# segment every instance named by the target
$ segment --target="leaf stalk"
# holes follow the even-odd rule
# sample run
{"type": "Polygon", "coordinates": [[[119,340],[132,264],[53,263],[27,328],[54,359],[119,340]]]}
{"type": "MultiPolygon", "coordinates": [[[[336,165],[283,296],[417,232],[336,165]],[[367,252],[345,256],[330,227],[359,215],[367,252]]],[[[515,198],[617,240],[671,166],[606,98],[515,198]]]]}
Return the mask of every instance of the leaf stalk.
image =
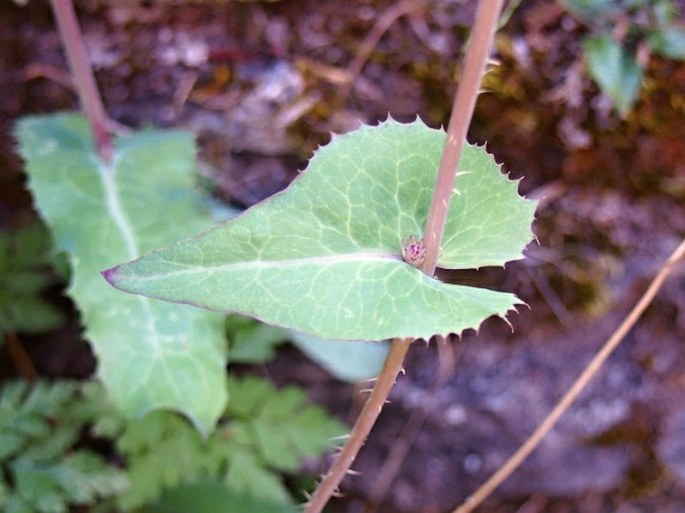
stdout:
{"type": "Polygon", "coordinates": [[[51,5],[65,50],[70,69],[74,79],[81,105],[88,120],[99,156],[106,164],[110,161],[112,154],[112,144],[110,135],[107,129],[107,119],[104,107],[89,60],[81,31],[73,4],[71,0],[51,0],[51,5]]]}

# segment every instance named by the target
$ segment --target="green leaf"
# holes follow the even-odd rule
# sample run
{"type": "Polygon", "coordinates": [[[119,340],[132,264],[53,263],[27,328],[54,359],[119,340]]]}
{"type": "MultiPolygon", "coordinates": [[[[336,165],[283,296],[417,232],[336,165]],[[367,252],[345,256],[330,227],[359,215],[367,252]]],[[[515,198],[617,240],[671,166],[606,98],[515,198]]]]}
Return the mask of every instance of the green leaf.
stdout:
{"type": "Polygon", "coordinates": [[[623,116],[630,110],[637,99],[642,79],[642,70],[635,58],[626,52],[624,48],[612,38],[610,34],[605,33],[595,37],[587,38],[583,44],[590,74],[605,94],[612,99],[619,113],[623,116]]]}
{"type": "Polygon", "coordinates": [[[36,510],[42,513],[65,513],[67,510],[67,503],[57,484],[50,474],[50,469],[43,466],[34,467],[31,462],[20,461],[13,464],[11,468],[13,473],[17,492],[23,500],[34,506],[36,510]]]}
{"type": "Polygon", "coordinates": [[[6,233],[0,232],[0,333],[8,331],[20,331],[28,333],[37,333],[55,329],[62,325],[65,319],[64,314],[40,296],[43,290],[58,282],[52,268],[56,260],[49,234],[46,228],[40,223],[33,223],[14,232],[6,233]]]}
{"type": "Polygon", "coordinates": [[[291,504],[292,499],[278,475],[259,462],[258,455],[244,449],[236,448],[231,453],[227,472],[224,478],[224,483],[231,489],[241,494],[251,496],[268,502],[291,504]]]}
{"type": "Polygon", "coordinates": [[[87,424],[93,421],[107,408],[107,404],[94,394],[91,385],[62,381],[52,383],[38,382],[31,387],[22,382],[7,382],[0,390],[0,477],[0,508],[3,512],[22,513],[67,513],[69,504],[90,505],[101,499],[118,495],[129,485],[123,471],[106,463],[100,456],[83,449],[78,449],[76,445],[87,424]]]}
{"type": "Polygon", "coordinates": [[[113,497],[128,487],[128,481],[121,471],[106,464],[99,455],[82,451],[77,451],[50,462],[33,460],[24,455],[9,466],[14,478],[17,493],[25,502],[34,506],[36,511],[48,513],[65,513],[68,509],[67,504],[76,504],[87,505],[95,503],[100,497],[113,497]]]}
{"type": "Polygon", "coordinates": [[[88,452],[80,451],[64,457],[55,473],[54,477],[73,504],[93,504],[100,497],[110,497],[121,493],[128,488],[129,483],[125,475],[114,467],[110,467],[97,455],[88,452]]]}
{"type": "Polygon", "coordinates": [[[67,382],[57,382],[51,385],[40,381],[30,389],[25,382],[8,382],[0,390],[0,461],[24,450],[33,451],[46,451],[46,445],[69,444],[73,439],[73,432],[80,429],[80,425],[73,426],[68,424],[57,431],[56,435],[52,435],[52,429],[58,416],[65,417],[59,413],[64,411],[68,402],[75,396],[75,386],[67,382]],[[70,439],[64,440],[65,433],[70,439]]]}
{"type": "Polygon", "coordinates": [[[655,53],[657,53],[664,57],[679,60],[685,59],[685,27],[673,26],[665,26],[651,32],[648,38],[649,44],[655,53]]]}
{"type": "Polygon", "coordinates": [[[247,317],[232,315],[226,319],[229,345],[229,357],[231,363],[247,363],[251,364],[264,362],[270,360],[274,355],[275,347],[286,341],[287,333],[280,328],[260,323],[247,317]]]}
{"type": "MultiPolygon", "coordinates": [[[[9,504],[11,497],[11,492],[10,487],[6,480],[5,476],[0,474],[0,508],[6,511],[7,505],[9,504]]],[[[0,440],[0,444],[2,443],[0,440]]]]}
{"type": "Polygon", "coordinates": [[[24,501],[19,495],[13,495],[10,500],[5,511],[7,513],[35,513],[35,509],[24,501]]]}
{"type": "Polygon", "coordinates": [[[343,380],[352,382],[359,381],[375,377],[379,374],[385,360],[389,347],[388,342],[377,342],[325,340],[302,333],[291,331],[291,337],[293,344],[337,378],[343,380]]]}
{"type": "Polygon", "coordinates": [[[143,508],[141,513],[272,513],[297,513],[299,508],[293,505],[281,503],[267,502],[239,493],[224,485],[216,482],[204,481],[179,487],[165,492],[157,503],[143,508]]]}
{"type": "Polygon", "coordinates": [[[183,481],[193,481],[214,467],[215,458],[211,454],[212,448],[186,420],[171,412],[155,411],[138,420],[129,422],[124,433],[117,442],[117,448],[128,457],[128,473],[132,486],[118,501],[125,510],[157,498],[165,487],[172,488],[177,486],[183,481]]]}
{"type": "Polygon", "coordinates": [[[259,363],[273,358],[276,346],[284,342],[288,339],[304,353],[338,379],[354,382],[377,376],[384,362],[389,346],[387,342],[344,341],[317,338],[297,331],[288,331],[278,327],[263,324],[253,319],[237,315],[231,315],[226,318],[229,344],[229,358],[231,363],[259,363]]]}
{"type": "Polygon", "coordinates": [[[345,429],[343,425],[327,416],[321,408],[309,405],[303,392],[297,388],[289,387],[276,391],[267,383],[257,378],[248,378],[240,381],[229,378],[229,388],[231,397],[238,398],[230,403],[228,411],[243,419],[232,422],[230,429],[238,443],[253,447],[266,464],[279,469],[292,471],[296,469],[301,458],[307,456],[315,456],[332,446],[332,439],[345,433],[345,429]]]}
{"type": "Polygon", "coordinates": [[[621,11],[621,6],[616,4],[615,0],[564,0],[563,3],[567,10],[580,18],[583,22],[595,25],[609,20],[615,15],[621,11]]]}
{"type": "MultiPolygon", "coordinates": [[[[376,127],[365,126],[352,133],[334,137],[329,145],[318,150],[307,169],[287,189],[205,234],[173,245],[106,272],[106,279],[122,290],[220,311],[243,313],[274,324],[324,338],[350,340],[377,340],[394,337],[428,337],[476,327],[489,315],[504,315],[518,302],[512,294],[443,283],[428,277],[400,258],[403,237],[422,236],[445,136],[444,132],[430,129],[419,121],[406,125],[388,121],[376,127]]],[[[496,265],[522,257],[522,249],[532,238],[530,226],[536,204],[517,195],[517,184],[502,175],[499,167],[482,148],[466,146],[461,162],[456,194],[451,209],[438,265],[455,269],[496,265]]]]}
{"type": "Polygon", "coordinates": [[[117,449],[126,457],[131,488],[119,498],[119,506],[127,510],[157,499],[165,491],[185,484],[201,482],[205,479],[221,481],[233,491],[275,503],[292,502],[277,470],[297,470],[302,458],[318,456],[330,446],[330,438],[346,431],[340,423],[332,419],[320,408],[309,404],[303,392],[293,387],[277,390],[265,380],[253,377],[242,379],[230,379],[228,385],[231,398],[226,414],[215,431],[206,440],[184,419],[170,412],[163,411],[153,412],[138,421],[130,421],[117,443],[117,449]]]}
{"type": "Polygon", "coordinates": [[[204,433],[212,429],[226,402],[223,320],[221,316],[185,307],[117,293],[102,280],[100,272],[107,267],[208,227],[210,218],[193,186],[194,146],[191,137],[185,133],[148,131],[117,139],[111,163],[106,164],[96,155],[86,121],[77,115],[61,115],[26,118],[20,122],[17,131],[22,155],[26,160],[30,183],[39,211],[50,227],[60,248],[69,253],[73,276],[69,291],[81,310],[87,336],[93,345],[98,358],[98,371],[116,405],[129,415],[140,416],[153,408],[170,408],[185,412],[204,433]]]}
{"type": "Polygon", "coordinates": [[[232,399],[227,407],[227,413],[232,416],[243,419],[249,418],[255,415],[256,409],[274,393],[274,389],[266,380],[256,377],[248,376],[241,380],[229,378],[228,382],[229,390],[232,399]]]}
{"type": "Polygon", "coordinates": [[[670,0],[657,0],[654,2],[650,2],[651,4],[649,7],[654,18],[655,25],[662,26],[668,24],[678,19],[679,13],[678,7],[670,0]]]}

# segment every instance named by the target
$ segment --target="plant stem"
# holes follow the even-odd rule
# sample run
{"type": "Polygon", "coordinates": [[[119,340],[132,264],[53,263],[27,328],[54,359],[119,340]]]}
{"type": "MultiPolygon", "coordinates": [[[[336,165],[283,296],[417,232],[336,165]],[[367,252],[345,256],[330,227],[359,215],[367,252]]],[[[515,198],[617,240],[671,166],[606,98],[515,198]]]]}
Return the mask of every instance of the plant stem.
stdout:
{"type": "MultiPolygon", "coordinates": [[[[430,411],[429,401],[422,401],[414,411],[398,436],[382,466],[374,476],[374,481],[370,495],[370,499],[367,499],[364,513],[377,513],[392,483],[399,472],[430,411]]],[[[435,373],[435,378],[429,389],[424,392],[426,397],[435,396],[452,375],[457,359],[457,355],[449,340],[442,340],[437,343],[438,352],[438,367],[435,373]]]]}
{"type": "Polygon", "coordinates": [[[110,136],[107,130],[106,114],[89,61],[84,42],[73,5],[71,0],[51,0],[52,8],[66,53],[68,62],[76,85],[81,105],[89,122],[99,156],[105,163],[110,161],[112,153],[112,145],[110,136]]]}
{"type": "Polygon", "coordinates": [[[477,97],[480,92],[480,87],[487,63],[503,3],[503,0],[481,0],[478,4],[471,36],[471,40],[464,64],[464,70],[455,96],[447,131],[447,138],[440,164],[436,183],[424,234],[424,244],[426,248],[426,257],[420,269],[432,278],[436,268],[450,201],[454,192],[459,160],[473,114],[477,97]]]}
{"type": "Polygon", "coordinates": [[[548,415],[531,435],[511,457],[483,484],[461,505],[452,513],[470,513],[488,497],[502,482],[510,476],[540,443],[571,405],[607,360],[652,301],[677,264],[685,259],[685,241],[684,239],[662,266],[646,291],[620,325],[603,345],[595,356],[548,415]]]}
{"type": "Polygon", "coordinates": [[[349,471],[359,451],[363,445],[376,421],[402,367],[402,363],[413,339],[394,339],[374,387],[355,424],[346,443],[313,495],[306,508],[305,513],[320,513],[328,501],[336,492],[338,485],[349,471]]]}
{"type": "MultiPolygon", "coordinates": [[[[424,242],[428,255],[420,269],[425,273],[433,277],[454,184],[458,163],[466,134],[474,109],[502,5],[504,0],[480,0],[471,36],[472,40],[467,53],[464,65],[464,74],[456,95],[447,133],[447,140],[440,167],[427,223],[424,242]]],[[[320,513],[350,468],[379,415],[402,368],[403,361],[413,339],[393,339],[382,370],[370,395],[351,432],[348,440],[305,508],[305,513],[320,513]]]]}

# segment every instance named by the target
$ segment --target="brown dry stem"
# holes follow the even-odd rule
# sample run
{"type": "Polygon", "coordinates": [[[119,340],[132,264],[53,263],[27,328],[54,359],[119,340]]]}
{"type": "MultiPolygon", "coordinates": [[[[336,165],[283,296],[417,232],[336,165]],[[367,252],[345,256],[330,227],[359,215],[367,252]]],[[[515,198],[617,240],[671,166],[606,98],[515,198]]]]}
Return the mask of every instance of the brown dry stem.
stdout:
{"type": "Polygon", "coordinates": [[[623,339],[652,301],[678,262],[685,259],[685,239],[665,262],[643,295],[620,325],[604,344],[592,360],[553,409],[526,441],[521,446],[499,469],[461,505],[455,509],[452,513],[470,513],[486,499],[496,488],[516,470],[541,442],[596,374],[623,339]]]}

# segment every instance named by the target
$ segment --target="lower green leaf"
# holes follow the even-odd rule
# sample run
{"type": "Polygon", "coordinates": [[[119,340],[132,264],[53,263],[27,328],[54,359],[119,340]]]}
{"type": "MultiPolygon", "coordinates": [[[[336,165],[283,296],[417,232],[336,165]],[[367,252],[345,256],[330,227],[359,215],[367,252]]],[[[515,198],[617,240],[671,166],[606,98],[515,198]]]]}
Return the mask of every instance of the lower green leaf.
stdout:
{"type": "Polygon", "coordinates": [[[298,470],[302,458],[318,456],[331,447],[330,439],[345,432],[345,427],[327,415],[324,410],[309,403],[304,392],[294,387],[277,390],[267,381],[253,376],[242,379],[230,379],[228,384],[231,400],[216,430],[208,438],[204,438],[183,418],[171,412],[156,411],[137,421],[129,421],[117,442],[117,449],[126,457],[131,485],[128,491],[119,497],[119,506],[126,511],[156,500],[166,492],[191,483],[201,483],[206,479],[221,482],[233,492],[267,503],[284,504],[293,502],[279,472],[298,470]]]}
{"type": "Polygon", "coordinates": [[[17,133],[37,208],[52,231],[58,248],[68,253],[73,273],[69,291],[80,309],[86,333],[98,358],[98,372],[116,405],[128,415],[140,416],[154,408],[170,408],[186,413],[205,434],[212,429],[225,404],[225,347],[222,316],[189,308],[118,293],[101,280],[100,272],[107,267],[208,227],[212,220],[194,188],[195,149],[191,136],[180,132],[145,131],[125,138],[117,138],[111,162],[105,163],[97,156],[85,119],[75,115],[61,115],[25,118],[19,123],[17,133]]]}
{"type": "Polygon", "coordinates": [[[130,484],[122,470],[109,464],[97,454],[78,447],[79,435],[84,432],[87,426],[106,411],[107,406],[101,395],[88,384],[64,381],[50,383],[38,382],[30,387],[24,382],[7,382],[0,389],[0,510],[7,513],[66,513],[71,505],[92,505],[103,499],[111,498],[122,493],[130,484]]]}
{"type": "Polygon", "coordinates": [[[58,261],[52,249],[52,242],[48,231],[41,223],[34,223],[11,233],[0,232],[0,334],[9,331],[19,331],[27,333],[37,333],[59,328],[65,320],[64,314],[42,298],[42,292],[56,281],[51,268],[52,264],[58,261]]]}

